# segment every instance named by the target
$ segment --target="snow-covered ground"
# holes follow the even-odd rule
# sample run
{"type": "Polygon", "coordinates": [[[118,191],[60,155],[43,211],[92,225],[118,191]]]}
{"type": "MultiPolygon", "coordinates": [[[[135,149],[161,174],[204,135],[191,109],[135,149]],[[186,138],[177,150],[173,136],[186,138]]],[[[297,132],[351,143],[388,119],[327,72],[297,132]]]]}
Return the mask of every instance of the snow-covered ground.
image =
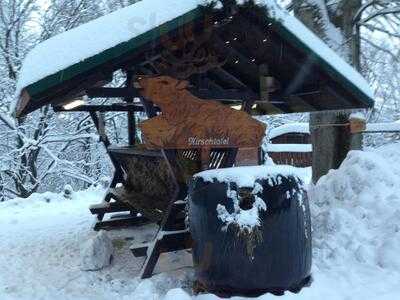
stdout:
{"type": "MultiPolygon", "coordinates": [[[[193,277],[190,256],[186,251],[163,256],[154,277],[148,280],[138,280],[137,275],[143,260],[134,258],[129,251],[129,244],[152,239],[155,227],[147,226],[137,229],[127,229],[110,232],[115,249],[112,265],[100,271],[86,272],[80,270],[79,247],[92,235],[91,226],[94,220],[87,210],[90,204],[99,202],[103,193],[100,189],[74,193],[72,200],[66,200],[61,195],[49,194],[35,195],[26,200],[18,199],[0,204],[0,300],[19,299],[126,299],[211,300],[220,299],[213,295],[190,296],[193,277]]],[[[310,188],[314,233],[313,231],[314,250],[313,273],[314,281],[311,287],[303,289],[300,294],[287,294],[279,299],[335,300],[342,299],[400,299],[400,143],[364,152],[352,152],[338,171],[332,171],[322,179],[318,185],[310,188]]],[[[310,178],[309,170],[298,170],[304,178],[310,178]]],[[[271,295],[264,295],[257,299],[264,300],[279,298],[271,295]]]]}

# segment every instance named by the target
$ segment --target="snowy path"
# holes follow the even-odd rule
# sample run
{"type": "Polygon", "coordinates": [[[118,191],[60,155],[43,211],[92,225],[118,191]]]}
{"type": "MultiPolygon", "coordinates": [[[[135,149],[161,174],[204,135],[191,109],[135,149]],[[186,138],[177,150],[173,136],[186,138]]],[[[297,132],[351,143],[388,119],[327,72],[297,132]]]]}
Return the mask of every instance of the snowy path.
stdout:
{"type": "MultiPolygon", "coordinates": [[[[135,259],[129,251],[129,244],[151,239],[155,227],[145,226],[140,229],[120,230],[111,233],[116,252],[111,266],[99,272],[82,272],[79,268],[79,246],[92,235],[91,226],[95,219],[88,213],[88,206],[102,198],[102,191],[75,192],[72,200],[65,200],[59,195],[51,194],[35,195],[27,200],[14,200],[0,204],[0,300],[27,299],[96,300],[100,299],[169,300],[215,300],[220,298],[212,295],[189,296],[193,273],[189,254],[185,252],[163,256],[160,265],[156,270],[158,274],[151,279],[142,281],[136,278],[143,259],[135,259]]],[[[329,174],[322,183],[313,190],[312,208],[314,232],[313,286],[296,295],[289,293],[282,297],[268,295],[260,296],[258,300],[280,299],[319,300],[400,299],[400,200],[398,196],[400,189],[400,146],[396,145],[376,152],[358,152],[347,159],[342,168],[329,174]],[[389,159],[390,163],[386,164],[385,159],[389,159]],[[349,199],[344,201],[346,194],[349,199]]],[[[309,170],[300,170],[303,177],[309,176],[309,170]]]]}
{"type": "MultiPolygon", "coordinates": [[[[102,197],[102,191],[75,192],[73,200],[66,200],[55,194],[36,195],[27,200],[15,200],[0,204],[0,300],[14,299],[109,299],[132,294],[140,283],[136,277],[141,266],[143,259],[135,259],[129,251],[130,242],[137,241],[149,240],[153,237],[154,226],[143,226],[141,231],[123,230],[116,231],[111,234],[116,250],[112,266],[98,272],[82,272],[79,268],[80,259],[79,252],[81,243],[93,234],[91,227],[94,221],[88,210],[90,204],[99,202],[102,197]],[[50,203],[46,202],[45,198],[50,199],[50,203]]],[[[183,253],[178,260],[178,255],[171,255],[163,259],[161,264],[171,269],[191,264],[187,254],[183,253]]],[[[164,275],[159,276],[153,282],[162,281],[166,288],[180,286],[179,276],[183,276],[181,281],[186,280],[186,276],[191,275],[184,272],[174,272],[175,282],[168,283],[168,279],[164,279],[164,275]]],[[[148,299],[145,294],[152,292],[147,283],[140,285],[136,292],[144,295],[144,299],[148,299]]]]}

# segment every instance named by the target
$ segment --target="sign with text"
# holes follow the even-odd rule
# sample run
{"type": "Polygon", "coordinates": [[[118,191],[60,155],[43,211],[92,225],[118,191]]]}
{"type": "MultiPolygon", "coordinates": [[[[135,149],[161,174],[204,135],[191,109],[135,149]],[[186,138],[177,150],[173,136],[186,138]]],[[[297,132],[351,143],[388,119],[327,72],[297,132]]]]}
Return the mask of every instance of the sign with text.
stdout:
{"type": "Polygon", "coordinates": [[[187,90],[188,82],[179,80],[166,76],[143,78],[139,80],[142,96],[150,100],[161,109],[162,113],[158,116],[142,122],[140,126],[146,147],[150,149],[179,149],[202,148],[236,148],[259,147],[265,134],[266,126],[253,118],[245,112],[236,110],[211,100],[203,100],[195,97],[187,90]]]}

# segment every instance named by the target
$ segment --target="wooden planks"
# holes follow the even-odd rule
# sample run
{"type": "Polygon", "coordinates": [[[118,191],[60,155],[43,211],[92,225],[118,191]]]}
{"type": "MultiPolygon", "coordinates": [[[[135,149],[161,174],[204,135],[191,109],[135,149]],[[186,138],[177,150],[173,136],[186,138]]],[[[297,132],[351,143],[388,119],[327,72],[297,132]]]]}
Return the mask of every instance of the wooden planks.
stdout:
{"type": "Polygon", "coordinates": [[[118,228],[134,226],[139,226],[144,225],[150,223],[150,221],[144,217],[142,216],[137,216],[127,214],[127,215],[123,216],[113,217],[108,220],[106,220],[100,221],[95,223],[94,228],[95,231],[104,230],[110,230],[118,228]]]}

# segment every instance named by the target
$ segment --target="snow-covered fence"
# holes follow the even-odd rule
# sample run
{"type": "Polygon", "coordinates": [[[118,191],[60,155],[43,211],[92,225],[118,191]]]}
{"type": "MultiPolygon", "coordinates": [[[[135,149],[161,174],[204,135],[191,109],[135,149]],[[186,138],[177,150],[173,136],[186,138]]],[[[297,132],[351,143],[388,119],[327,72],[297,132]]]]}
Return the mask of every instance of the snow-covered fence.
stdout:
{"type": "MultiPolygon", "coordinates": [[[[267,151],[269,157],[277,164],[285,164],[300,167],[307,167],[312,165],[313,147],[312,149],[310,130],[308,123],[289,123],[270,130],[269,135],[269,142],[266,146],[265,150],[267,151]]],[[[353,114],[348,123],[344,124],[325,124],[320,126],[347,126],[353,134],[382,134],[397,137],[400,135],[400,121],[388,123],[366,123],[365,118],[358,114],[353,114]]]]}
{"type": "Polygon", "coordinates": [[[292,165],[298,167],[308,167],[312,165],[312,151],[311,138],[308,123],[289,123],[291,124],[286,124],[273,129],[269,133],[269,137],[270,143],[267,144],[266,149],[268,155],[275,163],[280,164],[292,165]]]}

